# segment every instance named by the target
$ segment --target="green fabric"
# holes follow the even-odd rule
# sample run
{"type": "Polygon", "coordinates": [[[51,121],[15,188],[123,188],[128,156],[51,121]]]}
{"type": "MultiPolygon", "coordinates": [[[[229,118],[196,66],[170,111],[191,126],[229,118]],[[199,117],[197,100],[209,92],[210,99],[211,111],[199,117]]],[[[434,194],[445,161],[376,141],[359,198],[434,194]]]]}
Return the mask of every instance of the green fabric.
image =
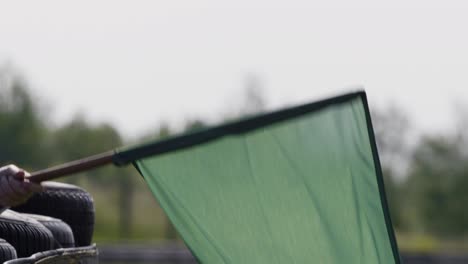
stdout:
{"type": "Polygon", "coordinates": [[[331,105],[305,115],[260,128],[244,134],[226,136],[210,142],[136,161],[136,165],[147,181],[152,191],[188,246],[201,263],[253,263],[257,264],[310,263],[398,263],[392,249],[391,240],[385,218],[378,183],[377,171],[368,130],[363,98],[357,97],[347,102],[331,105]]]}

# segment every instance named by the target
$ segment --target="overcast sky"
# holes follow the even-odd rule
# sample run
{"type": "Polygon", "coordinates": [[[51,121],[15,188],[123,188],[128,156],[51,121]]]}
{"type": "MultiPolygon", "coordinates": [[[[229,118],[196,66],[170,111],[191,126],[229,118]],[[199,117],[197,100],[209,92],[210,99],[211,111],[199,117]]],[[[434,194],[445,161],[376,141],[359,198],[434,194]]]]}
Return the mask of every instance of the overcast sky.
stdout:
{"type": "Polygon", "coordinates": [[[188,118],[203,117],[215,119],[236,106],[241,97],[246,75],[253,74],[261,81],[269,108],[273,109],[286,105],[306,102],[364,87],[372,106],[382,106],[394,103],[405,109],[419,129],[440,131],[454,127],[454,104],[466,104],[468,100],[468,12],[466,1],[393,0],[386,3],[379,1],[275,1],[271,0],[201,1],[59,1],[1,1],[0,6],[0,63],[10,62],[23,73],[36,93],[47,99],[53,109],[55,122],[62,122],[79,110],[95,121],[109,120],[129,136],[137,135],[157,126],[159,121],[164,120],[179,123],[188,118]]]}

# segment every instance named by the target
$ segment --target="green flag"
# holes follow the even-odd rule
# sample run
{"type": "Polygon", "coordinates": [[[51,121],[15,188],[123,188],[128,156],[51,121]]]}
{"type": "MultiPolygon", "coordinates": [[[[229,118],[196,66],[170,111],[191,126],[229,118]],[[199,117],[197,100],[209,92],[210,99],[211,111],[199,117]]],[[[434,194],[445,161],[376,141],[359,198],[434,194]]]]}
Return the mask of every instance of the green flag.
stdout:
{"type": "Polygon", "coordinates": [[[126,161],[141,157],[133,163],[146,180],[155,196],[182,237],[200,263],[270,264],[299,263],[399,263],[399,257],[386,202],[381,172],[365,92],[357,92],[236,122],[145,146],[121,153],[121,160],[126,161]]]}

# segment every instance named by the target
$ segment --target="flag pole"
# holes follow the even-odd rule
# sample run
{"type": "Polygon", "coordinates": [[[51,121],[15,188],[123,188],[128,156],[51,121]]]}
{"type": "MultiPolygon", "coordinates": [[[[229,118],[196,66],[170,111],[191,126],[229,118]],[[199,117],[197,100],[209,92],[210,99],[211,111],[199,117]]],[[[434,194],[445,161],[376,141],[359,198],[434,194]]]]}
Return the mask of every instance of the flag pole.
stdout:
{"type": "Polygon", "coordinates": [[[113,159],[116,151],[109,151],[99,154],[62,164],[57,166],[35,172],[31,174],[28,178],[31,182],[40,182],[54,179],[59,178],[64,176],[81,172],[113,163],[113,159]]]}

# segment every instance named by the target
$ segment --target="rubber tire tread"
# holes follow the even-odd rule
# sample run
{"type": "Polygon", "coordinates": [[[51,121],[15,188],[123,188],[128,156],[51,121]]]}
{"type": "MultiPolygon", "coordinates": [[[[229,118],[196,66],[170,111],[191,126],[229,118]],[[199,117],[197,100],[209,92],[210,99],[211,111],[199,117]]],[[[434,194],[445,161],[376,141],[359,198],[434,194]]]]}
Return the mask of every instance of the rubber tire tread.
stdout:
{"type": "Polygon", "coordinates": [[[33,214],[21,214],[27,217],[34,219],[39,222],[43,225],[49,230],[50,230],[53,235],[54,239],[54,249],[63,248],[71,248],[75,246],[74,237],[73,232],[68,224],[57,218],[33,214]]]}
{"type": "Polygon", "coordinates": [[[3,263],[9,260],[15,259],[17,258],[17,254],[15,248],[5,240],[4,239],[0,239],[0,263],[3,263]]]}
{"type": "Polygon", "coordinates": [[[94,228],[95,212],[93,198],[88,192],[81,188],[74,185],[55,182],[43,182],[44,191],[35,194],[25,203],[12,209],[19,212],[26,213],[44,215],[60,219],[69,225],[73,232],[76,247],[88,246],[91,244],[94,228]]]}
{"type": "Polygon", "coordinates": [[[21,215],[10,210],[7,210],[0,215],[0,237],[5,240],[14,247],[19,258],[28,257],[35,253],[53,249],[53,236],[51,232],[41,224],[33,219],[28,218],[21,215]]]}

